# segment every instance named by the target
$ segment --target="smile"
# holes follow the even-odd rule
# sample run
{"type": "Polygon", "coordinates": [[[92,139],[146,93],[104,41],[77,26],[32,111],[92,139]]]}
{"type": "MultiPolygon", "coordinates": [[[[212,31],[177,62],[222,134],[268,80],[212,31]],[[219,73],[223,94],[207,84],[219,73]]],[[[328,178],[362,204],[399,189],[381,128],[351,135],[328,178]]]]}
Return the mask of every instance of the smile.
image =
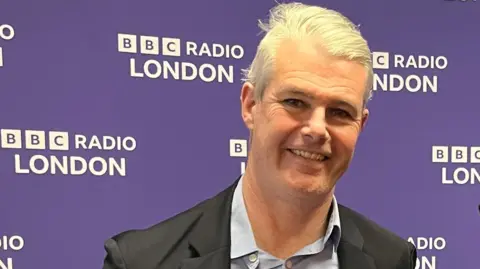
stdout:
{"type": "Polygon", "coordinates": [[[319,161],[323,161],[328,159],[328,157],[324,155],[317,153],[306,151],[294,149],[289,149],[290,152],[300,157],[302,157],[309,160],[319,161]]]}

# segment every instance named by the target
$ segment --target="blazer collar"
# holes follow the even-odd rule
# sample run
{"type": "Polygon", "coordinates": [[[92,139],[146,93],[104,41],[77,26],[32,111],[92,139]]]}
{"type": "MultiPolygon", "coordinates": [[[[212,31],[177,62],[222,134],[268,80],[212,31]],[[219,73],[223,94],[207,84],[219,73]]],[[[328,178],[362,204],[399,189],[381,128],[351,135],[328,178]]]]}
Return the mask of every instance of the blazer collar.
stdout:
{"type": "Polygon", "coordinates": [[[337,254],[338,254],[339,264],[339,268],[342,269],[361,268],[364,269],[376,269],[376,266],[373,257],[363,251],[364,239],[360,231],[356,225],[345,210],[345,208],[341,205],[339,205],[340,220],[342,228],[342,233],[337,254]]]}
{"type": "Polygon", "coordinates": [[[230,230],[231,208],[234,191],[240,178],[240,176],[234,183],[216,196],[210,199],[205,202],[203,212],[199,219],[197,224],[193,229],[189,240],[190,248],[196,252],[197,256],[192,258],[184,259],[180,267],[182,269],[226,269],[230,268],[230,230]]]}
{"type": "MultiPolygon", "coordinates": [[[[178,269],[226,269],[230,268],[230,230],[231,208],[234,191],[239,181],[240,176],[234,183],[216,196],[206,201],[203,206],[203,211],[191,233],[189,240],[189,246],[192,251],[197,254],[195,257],[184,259],[178,269]]],[[[358,228],[348,215],[343,206],[339,205],[339,210],[342,233],[338,250],[339,269],[352,269],[356,268],[369,269],[376,269],[374,259],[369,255],[363,251],[364,239],[358,228]]]]}

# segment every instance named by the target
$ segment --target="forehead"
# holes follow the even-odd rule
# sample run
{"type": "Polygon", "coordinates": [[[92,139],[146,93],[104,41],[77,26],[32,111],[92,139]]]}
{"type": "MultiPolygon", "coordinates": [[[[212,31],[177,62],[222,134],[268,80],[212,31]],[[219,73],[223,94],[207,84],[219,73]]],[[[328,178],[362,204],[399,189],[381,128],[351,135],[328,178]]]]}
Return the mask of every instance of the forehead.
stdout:
{"type": "Polygon", "coordinates": [[[308,94],[314,96],[345,98],[354,103],[363,103],[363,98],[368,75],[367,70],[359,63],[331,56],[319,45],[315,46],[313,42],[299,42],[287,40],[280,45],[277,51],[273,71],[272,82],[277,90],[294,89],[297,91],[304,91],[308,94]]]}

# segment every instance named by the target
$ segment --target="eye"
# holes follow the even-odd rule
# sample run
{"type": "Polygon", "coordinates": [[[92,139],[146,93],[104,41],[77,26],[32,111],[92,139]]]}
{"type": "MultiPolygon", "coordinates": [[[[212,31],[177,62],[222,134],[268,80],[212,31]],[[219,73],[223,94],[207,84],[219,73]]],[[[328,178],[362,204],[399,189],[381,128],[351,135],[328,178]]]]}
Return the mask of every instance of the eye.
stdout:
{"type": "Polygon", "coordinates": [[[346,111],[342,109],[334,108],[336,109],[331,109],[330,112],[331,115],[337,117],[345,118],[352,117],[349,115],[351,114],[346,111]]]}
{"type": "Polygon", "coordinates": [[[307,107],[307,104],[304,102],[298,99],[285,99],[282,103],[286,104],[292,107],[298,108],[307,107]]]}

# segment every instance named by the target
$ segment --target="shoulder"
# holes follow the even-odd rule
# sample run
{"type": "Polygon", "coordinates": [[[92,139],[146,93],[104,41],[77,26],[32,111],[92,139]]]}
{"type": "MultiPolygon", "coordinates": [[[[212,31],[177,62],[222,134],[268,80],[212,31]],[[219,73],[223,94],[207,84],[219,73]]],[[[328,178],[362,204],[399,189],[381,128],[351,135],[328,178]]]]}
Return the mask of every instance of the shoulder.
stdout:
{"type": "Polygon", "coordinates": [[[417,256],[416,250],[413,244],[404,239],[360,213],[343,205],[339,205],[339,209],[341,218],[346,219],[353,222],[363,238],[363,251],[374,258],[378,263],[386,265],[389,264],[401,264],[400,268],[415,268],[415,264],[417,256]]]}
{"type": "Polygon", "coordinates": [[[364,215],[358,212],[343,205],[339,205],[340,216],[342,220],[346,220],[353,221],[360,232],[365,239],[365,243],[368,244],[368,241],[374,239],[379,241],[373,241],[380,245],[380,242],[389,246],[403,248],[401,247],[405,247],[405,242],[408,242],[396,234],[375,222],[364,215]]]}
{"type": "Polygon", "coordinates": [[[136,229],[128,230],[113,236],[106,241],[104,246],[107,253],[104,263],[104,269],[132,269],[141,268],[147,269],[154,268],[165,259],[168,254],[174,250],[186,244],[185,235],[192,229],[196,222],[201,217],[204,207],[207,206],[208,199],[196,205],[191,208],[145,229],[136,229]]]}
{"type": "Polygon", "coordinates": [[[215,227],[220,226],[228,219],[223,216],[230,211],[231,200],[237,180],[233,184],[214,196],[200,202],[189,209],[179,213],[159,223],[145,229],[129,230],[118,234],[107,240],[105,243],[106,256],[105,256],[103,269],[150,269],[167,268],[176,267],[178,262],[187,258],[196,256],[198,254],[190,246],[190,241],[193,235],[203,235],[207,232],[215,234],[217,231],[215,227]]]}

